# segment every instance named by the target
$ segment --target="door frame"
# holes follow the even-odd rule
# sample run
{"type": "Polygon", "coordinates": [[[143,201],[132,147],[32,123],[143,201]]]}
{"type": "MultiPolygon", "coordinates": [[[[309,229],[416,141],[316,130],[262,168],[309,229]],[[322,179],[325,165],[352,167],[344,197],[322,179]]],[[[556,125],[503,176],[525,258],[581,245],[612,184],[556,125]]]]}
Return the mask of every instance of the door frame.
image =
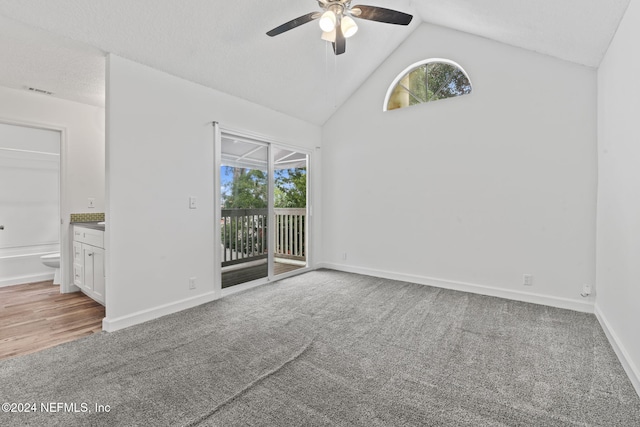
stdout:
{"type": "Polygon", "coordinates": [[[312,252],[309,243],[313,238],[312,193],[311,188],[312,160],[313,150],[281,142],[277,139],[257,133],[222,126],[217,122],[213,122],[214,132],[214,207],[214,264],[214,290],[217,295],[225,296],[268,283],[274,279],[279,280],[312,270],[311,266],[312,252]],[[273,271],[274,259],[274,252],[269,250],[268,259],[268,275],[264,278],[222,289],[220,260],[221,254],[221,185],[220,169],[222,165],[221,158],[222,136],[247,140],[251,142],[267,145],[268,152],[269,234],[269,239],[274,231],[275,218],[273,202],[274,198],[274,160],[272,147],[276,146],[281,148],[298,152],[307,155],[307,204],[306,208],[307,218],[305,225],[306,267],[275,276],[273,271]]]}

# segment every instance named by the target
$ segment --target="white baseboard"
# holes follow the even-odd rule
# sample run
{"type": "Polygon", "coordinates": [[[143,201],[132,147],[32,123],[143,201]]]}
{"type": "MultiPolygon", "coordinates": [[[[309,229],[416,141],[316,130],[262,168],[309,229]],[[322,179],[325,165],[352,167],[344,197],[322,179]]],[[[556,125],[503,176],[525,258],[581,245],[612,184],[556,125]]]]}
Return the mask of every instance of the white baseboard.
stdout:
{"type": "Polygon", "coordinates": [[[593,302],[587,301],[575,300],[539,294],[505,289],[475,284],[401,273],[366,268],[333,263],[320,263],[316,268],[325,268],[354,273],[395,280],[472,293],[549,306],[582,312],[591,313],[595,312],[593,302]]]}
{"type": "Polygon", "coordinates": [[[597,304],[596,303],[594,312],[599,322],[619,360],[637,393],[640,397],[640,371],[631,358],[615,332],[597,304]]]}
{"type": "Polygon", "coordinates": [[[35,283],[45,281],[53,280],[54,276],[53,269],[51,273],[47,273],[31,275],[27,275],[18,277],[13,277],[0,280],[0,287],[4,287],[17,285],[24,284],[35,283]]]}
{"type": "Polygon", "coordinates": [[[217,299],[216,292],[209,292],[200,295],[163,305],[124,316],[112,319],[107,317],[103,319],[102,326],[104,331],[111,332],[158,318],[167,315],[171,314],[203,304],[217,299]]]}

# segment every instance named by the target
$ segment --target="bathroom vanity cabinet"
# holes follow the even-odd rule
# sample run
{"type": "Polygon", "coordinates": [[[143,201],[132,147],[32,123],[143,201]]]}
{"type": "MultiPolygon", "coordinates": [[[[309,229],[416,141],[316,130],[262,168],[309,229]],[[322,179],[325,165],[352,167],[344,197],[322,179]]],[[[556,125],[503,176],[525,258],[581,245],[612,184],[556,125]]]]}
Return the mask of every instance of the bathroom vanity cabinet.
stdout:
{"type": "Polygon", "coordinates": [[[88,296],[104,305],[105,301],[105,282],[104,231],[80,226],[74,226],[73,237],[73,283],[81,289],[88,296]]]}

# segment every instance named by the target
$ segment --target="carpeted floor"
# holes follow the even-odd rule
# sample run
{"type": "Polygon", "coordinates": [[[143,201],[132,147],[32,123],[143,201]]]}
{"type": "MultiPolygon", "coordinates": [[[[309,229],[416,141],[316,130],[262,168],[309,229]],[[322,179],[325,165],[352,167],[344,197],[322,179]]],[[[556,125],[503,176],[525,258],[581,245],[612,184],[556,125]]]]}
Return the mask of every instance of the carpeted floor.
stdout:
{"type": "Polygon", "coordinates": [[[146,426],[200,425],[237,426],[640,426],[640,401],[593,315],[412,284],[332,271],[320,270],[247,291],[192,309],[114,333],[104,333],[37,353],[0,362],[0,402],[36,403],[36,412],[20,414],[0,412],[0,425],[67,426],[135,425],[146,426]],[[95,404],[109,406],[109,412],[96,412],[95,404]],[[42,402],[57,412],[43,412],[42,402]],[[73,407],[59,407],[57,403],[77,404],[73,407]]]}

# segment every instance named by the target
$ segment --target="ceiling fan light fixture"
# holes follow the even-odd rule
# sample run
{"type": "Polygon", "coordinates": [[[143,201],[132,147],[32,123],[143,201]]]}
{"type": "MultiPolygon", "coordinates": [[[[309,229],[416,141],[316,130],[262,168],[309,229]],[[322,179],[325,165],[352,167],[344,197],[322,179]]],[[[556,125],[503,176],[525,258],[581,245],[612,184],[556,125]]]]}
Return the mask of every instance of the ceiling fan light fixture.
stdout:
{"type": "Polygon", "coordinates": [[[325,32],[330,32],[334,30],[336,26],[337,20],[336,14],[330,10],[326,10],[322,15],[319,21],[319,25],[321,29],[325,32]]]}
{"type": "Polygon", "coordinates": [[[329,32],[325,32],[323,31],[321,38],[323,40],[330,42],[335,42],[336,40],[336,28],[333,29],[333,30],[329,32]]]}
{"type": "Polygon", "coordinates": [[[355,35],[358,30],[358,26],[353,18],[356,18],[390,24],[408,26],[412,20],[413,16],[399,11],[375,6],[358,5],[351,8],[352,0],[316,0],[321,10],[316,12],[311,12],[289,21],[267,32],[268,36],[273,37],[298,27],[312,21],[317,20],[323,32],[321,38],[332,43],[334,55],[343,55],[346,50],[346,39],[355,35]]]}
{"type": "Polygon", "coordinates": [[[358,27],[355,21],[349,16],[344,16],[341,21],[341,29],[343,34],[345,38],[348,38],[354,35],[358,31],[358,27]]]}

